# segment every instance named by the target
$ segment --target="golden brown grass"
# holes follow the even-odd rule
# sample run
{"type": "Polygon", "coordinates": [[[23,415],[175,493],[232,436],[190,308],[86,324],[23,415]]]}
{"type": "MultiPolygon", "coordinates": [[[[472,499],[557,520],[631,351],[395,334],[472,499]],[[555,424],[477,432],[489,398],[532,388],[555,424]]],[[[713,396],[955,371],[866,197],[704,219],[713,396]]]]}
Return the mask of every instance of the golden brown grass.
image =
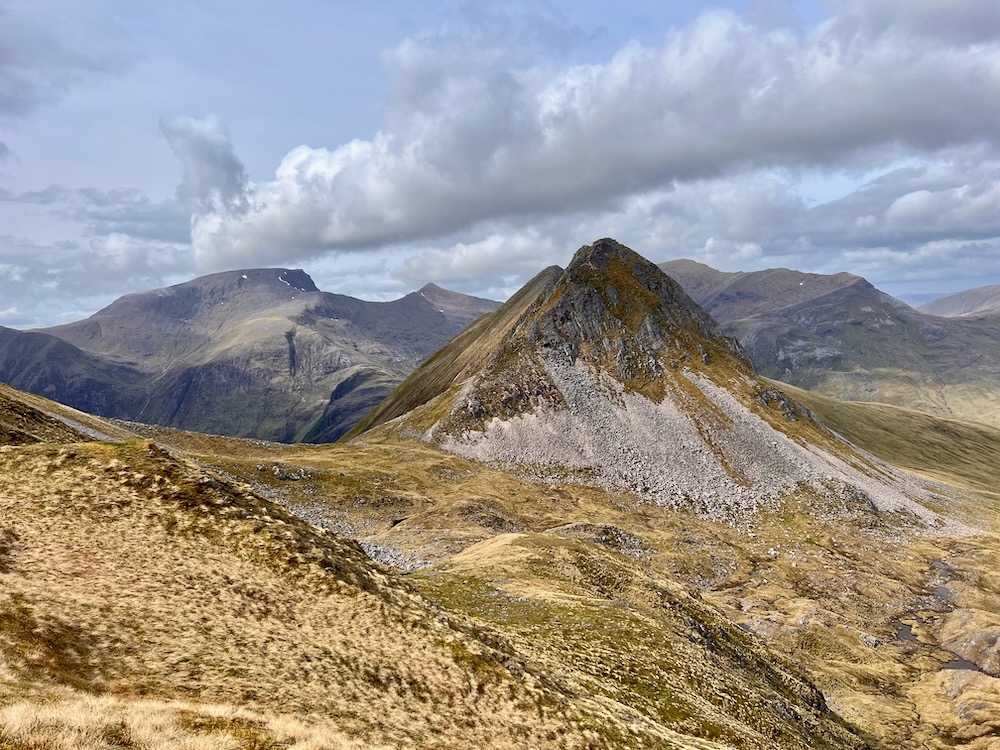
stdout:
{"type": "Polygon", "coordinates": [[[151,443],[0,448],[0,525],[7,537],[0,583],[0,702],[42,701],[69,688],[90,693],[241,705],[257,712],[320,716],[327,728],[367,743],[430,747],[507,746],[586,747],[601,745],[575,725],[560,694],[526,686],[502,665],[513,657],[501,642],[485,641],[475,632],[435,610],[400,582],[376,568],[356,547],[308,525],[240,488],[223,484],[165,455],[151,443]]]}
{"type": "MultiPolygon", "coordinates": [[[[1000,607],[1000,540],[988,534],[955,538],[923,533],[911,519],[805,492],[769,509],[749,528],[731,528],[582,485],[536,485],[411,440],[328,446],[283,446],[156,430],[156,438],[257,487],[261,492],[353,528],[356,536],[441,564],[408,577],[421,591],[470,619],[457,621],[431,608],[392,576],[373,577],[355,549],[302,525],[243,489],[202,484],[193,466],[151,454],[148,444],[66,448],[8,448],[0,453],[0,585],[7,619],[0,617],[0,688],[12,704],[93,691],[122,697],[239,706],[269,721],[284,713],[360,743],[490,747],[601,743],[611,747],[766,747],[768,718],[758,711],[774,684],[752,679],[767,669],[809,675],[836,711],[879,738],[885,748],[986,748],[994,738],[990,714],[1000,703],[1000,680],[983,675],[940,672],[947,648],[982,661],[969,634],[993,632],[1000,607]],[[643,551],[632,560],[585,541],[602,524],[639,538],[643,551]],[[931,611],[940,560],[950,565],[951,614],[931,611]],[[357,582],[324,589],[331,576],[309,549],[336,549],[342,567],[332,578],[357,576],[357,582]],[[891,622],[909,621],[925,643],[897,641],[891,622]],[[273,464],[306,472],[299,482],[275,478],[273,464]],[[751,647],[732,624],[754,631],[751,647]],[[128,592],[110,603],[106,591],[128,592]]],[[[965,469],[947,454],[943,460],[958,484],[965,469]]],[[[971,494],[960,507],[968,515],[978,507],[971,494]]],[[[969,467],[979,448],[966,444],[969,467]]]]}
{"type": "Polygon", "coordinates": [[[328,726],[320,726],[304,717],[270,715],[238,707],[174,701],[160,701],[103,696],[69,694],[59,699],[44,703],[24,701],[0,707],[0,748],[7,750],[116,750],[122,748],[138,750],[353,750],[388,748],[388,746],[357,742],[328,726]]]}
{"type": "MultiPolygon", "coordinates": [[[[926,740],[929,748],[953,747],[958,738],[957,719],[938,730],[927,717],[938,711],[957,716],[965,700],[982,694],[998,680],[921,698],[927,709],[915,713],[912,692],[920,690],[950,656],[937,647],[894,640],[893,619],[918,617],[935,585],[935,563],[947,559],[962,573],[954,605],[960,612],[1000,611],[1000,583],[989,567],[1000,564],[1000,541],[990,535],[952,538],[922,531],[914,519],[806,492],[764,512],[750,528],[735,529],[581,485],[541,485],[441,452],[426,443],[361,441],[351,445],[282,447],[271,453],[245,454],[243,444],[233,450],[242,457],[221,460],[222,445],[211,446],[223,468],[293,502],[306,504],[353,528],[358,536],[443,565],[410,576],[426,594],[501,631],[553,675],[588,695],[602,695],[654,719],[653,696],[671,695],[674,702],[692,699],[691,685],[671,686],[669,669],[662,683],[643,676],[641,654],[655,650],[668,662],[675,639],[691,637],[680,625],[658,642],[663,626],[621,606],[640,607],[634,591],[581,589],[586,578],[539,552],[531,565],[508,543],[501,554],[483,554],[500,534],[513,531],[556,536],[569,533],[567,524],[609,525],[638,537],[646,551],[627,574],[666,585],[676,579],[806,671],[840,713],[882,740],[886,747],[907,748],[926,740]],[[307,467],[311,478],[294,482],[274,479],[271,464],[307,467]],[[648,637],[659,646],[640,646],[648,637]],[[268,471],[255,470],[265,460],[268,471]]],[[[953,649],[943,622],[931,619],[925,627],[925,641],[953,649]]],[[[977,501],[970,495],[952,508],[968,516],[977,501]]],[[[601,554],[585,543],[580,549],[598,565],[601,554]]],[[[683,725],[663,720],[662,728],[685,732],[683,725]]],[[[707,673],[730,673],[717,665],[704,667],[707,673]]],[[[978,625],[992,633],[992,620],[982,618],[978,625]]],[[[953,630],[960,635],[977,626],[975,622],[953,630]]]]}
{"type": "Polygon", "coordinates": [[[549,535],[504,534],[475,545],[452,558],[445,568],[417,573],[412,578],[421,589],[449,606],[498,626],[558,678],[610,714],[622,714],[687,748],[697,741],[739,748],[790,748],[861,747],[864,743],[835,717],[819,708],[823,700],[796,668],[667,578],[650,574],[645,565],[589,542],[549,535]]]}

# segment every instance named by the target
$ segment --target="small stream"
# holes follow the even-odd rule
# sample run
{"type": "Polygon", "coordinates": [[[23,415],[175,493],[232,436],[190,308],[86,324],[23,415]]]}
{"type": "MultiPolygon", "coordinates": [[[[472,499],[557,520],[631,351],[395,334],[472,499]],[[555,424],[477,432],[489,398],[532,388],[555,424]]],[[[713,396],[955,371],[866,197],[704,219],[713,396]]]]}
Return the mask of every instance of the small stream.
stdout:
{"type": "MultiPolygon", "coordinates": [[[[952,565],[942,560],[935,560],[930,564],[934,575],[930,609],[947,612],[954,610],[954,594],[947,584],[956,577],[956,571],[952,565]]],[[[952,655],[952,659],[940,665],[941,670],[969,670],[985,673],[979,666],[945,649],[934,647],[952,655]]],[[[917,643],[921,643],[913,631],[912,626],[895,619],[892,624],[896,632],[896,640],[917,643]]],[[[914,619],[920,620],[913,615],[914,619]]]]}

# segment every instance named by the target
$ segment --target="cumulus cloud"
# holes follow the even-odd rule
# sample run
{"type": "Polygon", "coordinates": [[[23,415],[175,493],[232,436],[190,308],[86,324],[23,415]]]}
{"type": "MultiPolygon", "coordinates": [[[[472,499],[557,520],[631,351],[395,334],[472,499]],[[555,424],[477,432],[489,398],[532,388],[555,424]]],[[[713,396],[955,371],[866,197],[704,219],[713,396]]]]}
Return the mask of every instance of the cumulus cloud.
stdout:
{"type": "Polygon", "coordinates": [[[518,289],[524,281],[542,270],[546,260],[551,264],[562,262],[567,249],[561,242],[561,233],[552,231],[547,234],[537,228],[528,228],[521,232],[494,233],[475,241],[451,243],[445,246],[429,246],[408,257],[394,269],[393,275],[410,288],[417,288],[429,282],[455,288],[474,289],[479,296],[505,298],[518,289]]]}
{"type": "Polygon", "coordinates": [[[162,118],[160,124],[161,130],[173,152],[181,164],[183,176],[177,192],[179,199],[201,213],[212,211],[230,211],[238,213],[245,208],[248,183],[245,169],[237,154],[227,133],[218,118],[211,116],[201,119],[184,116],[162,118]]]}
{"type": "Polygon", "coordinates": [[[726,271],[787,267],[823,273],[852,271],[895,294],[907,293],[909,283],[933,278],[953,290],[989,283],[980,279],[1000,276],[999,161],[954,160],[899,167],[871,177],[842,197],[822,203],[809,203],[800,196],[797,183],[781,172],[751,172],[679,183],[675,187],[636,194],[608,211],[582,212],[559,219],[516,226],[499,224],[488,231],[468,230],[460,241],[419,244],[403,255],[393,272],[401,291],[431,280],[480,296],[503,298],[547,264],[565,264],[578,244],[611,234],[656,262],[688,257],[726,271]]]}
{"type": "Polygon", "coordinates": [[[641,193],[760,169],[834,167],[867,169],[910,154],[933,155],[968,143],[1000,148],[1000,42],[986,30],[996,21],[995,3],[880,0],[872,3],[844,0],[838,17],[809,30],[763,29],[727,11],[707,12],[687,27],[671,30],[658,47],[629,43],[604,63],[555,68],[543,62],[529,63],[492,39],[414,36],[385,55],[391,82],[384,127],[371,138],[332,148],[296,147],[283,158],[272,180],[249,186],[231,146],[216,123],[168,137],[184,163],[186,190],[201,202],[191,225],[196,257],[205,269],[267,259],[302,258],[331,249],[355,250],[444,237],[496,221],[542,221],[551,216],[614,210],[641,193]],[[963,20],[941,21],[945,11],[963,20]]]}

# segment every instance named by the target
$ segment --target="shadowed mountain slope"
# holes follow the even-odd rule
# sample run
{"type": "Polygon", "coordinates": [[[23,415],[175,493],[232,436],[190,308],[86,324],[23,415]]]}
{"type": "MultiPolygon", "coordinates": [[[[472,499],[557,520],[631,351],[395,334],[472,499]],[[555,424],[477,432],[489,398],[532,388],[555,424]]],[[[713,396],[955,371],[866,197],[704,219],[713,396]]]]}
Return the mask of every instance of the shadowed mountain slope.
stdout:
{"type": "Polygon", "coordinates": [[[967,317],[1000,314],[1000,284],[975,288],[934,300],[919,307],[919,311],[926,314],[944,317],[967,317]]]}
{"type": "Polygon", "coordinates": [[[54,336],[39,332],[28,332],[0,327],[0,381],[17,388],[71,404],[90,412],[111,415],[126,415],[139,413],[145,400],[145,375],[133,367],[112,362],[98,355],[91,354],[54,336]]]}
{"type": "Polygon", "coordinates": [[[228,435],[286,441],[299,440],[325,441],[337,439],[423,360],[480,315],[499,305],[429,285],[394,302],[376,303],[319,291],[303,270],[251,269],[209,275],[180,285],[122,297],[88,319],[36,332],[0,331],[0,375],[11,384],[102,415],[228,435]]]}
{"type": "Polygon", "coordinates": [[[863,278],[844,273],[827,276],[781,269],[744,273],[724,273],[693,261],[683,260],[661,264],[722,326],[728,334],[737,337],[760,373],[791,384],[845,400],[881,401],[951,417],[1000,425],[1000,316],[977,319],[947,319],[924,314],[876,289],[863,278]]]}

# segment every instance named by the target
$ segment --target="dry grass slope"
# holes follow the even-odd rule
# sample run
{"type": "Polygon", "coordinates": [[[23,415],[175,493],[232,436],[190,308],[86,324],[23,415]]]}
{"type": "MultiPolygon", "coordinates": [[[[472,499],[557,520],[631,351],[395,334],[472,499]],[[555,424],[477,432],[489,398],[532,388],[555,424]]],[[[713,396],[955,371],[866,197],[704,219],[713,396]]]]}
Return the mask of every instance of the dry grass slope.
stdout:
{"type": "Polygon", "coordinates": [[[43,442],[74,442],[85,439],[82,434],[41,410],[32,406],[19,397],[19,392],[0,383],[0,445],[20,445],[43,442]]]}
{"type": "Polygon", "coordinates": [[[918,411],[879,403],[839,401],[772,380],[772,385],[808,407],[827,425],[857,445],[888,462],[924,476],[977,493],[976,511],[980,513],[989,507],[988,498],[997,500],[996,509],[1000,509],[1000,430],[986,425],[943,418],[918,411]]]}
{"type": "MultiPolygon", "coordinates": [[[[107,738],[120,729],[130,737],[142,707],[129,704],[136,699],[238,705],[268,717],[258,734],[269,737],[268,722],[285,713],[335,736],[346,735],[367,745],[465,747],[471,743],[502,747],[599,747],[603,744],[574,723],[564,697],[528,679],[510,647],[436,610],[394,576],[377,569],[356,545],[311,526],[242,488],[214,479],[147,442],[0,448],[0,705],[0,747],[15,748],[67,746],[44,736],[63,736],[91,696],[115,696],[122,720],[85,730],[106,737],[79,741],[118,746],[107,738]]],[[[178,712],[169,707],[153,710],[155,721],[173,722],[178,712]]],[[[279,747],[245,739],[234,747],[279,747]]],[[[212,721],[196,719],[196,726],[211,727],[212,721]]],[[[154,746],[136,738],[132,747],[154,746]]]]}

